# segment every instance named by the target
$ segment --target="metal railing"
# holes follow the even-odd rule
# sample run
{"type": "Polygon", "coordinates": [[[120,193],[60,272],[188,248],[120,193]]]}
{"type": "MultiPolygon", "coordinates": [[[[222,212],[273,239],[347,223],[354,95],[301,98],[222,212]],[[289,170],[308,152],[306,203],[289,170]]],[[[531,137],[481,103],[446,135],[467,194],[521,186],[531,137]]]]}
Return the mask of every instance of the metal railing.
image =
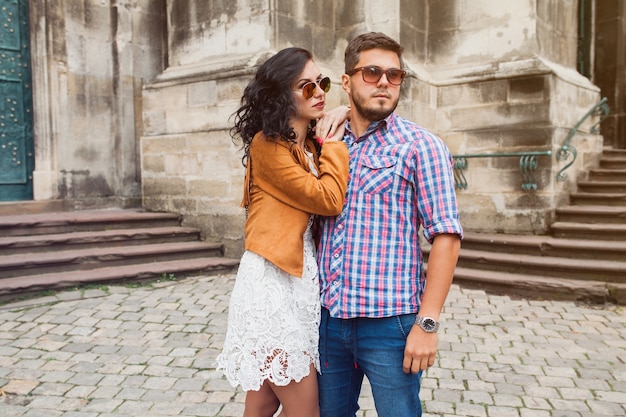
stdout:
{"type": "Polygon", "coordinates": [[[610,108],[607,103],[607,98],[605,97],[588,111],[574,127],[570,131],[565,141],[557,153],[556,157],[557,161],[565,161],[572,155],[572,160],[568,163],[558,172],[556,177],[557,181],[565,181],[568,175],[563,172],[573,165],[577,157],[577,150],[570,142],[575,135],[579,128],[591,114],[599,117],[599,120],[591,127],[590,132],[594,134],[599,132],[599,124],[606,119],[610,112],[610,108]]]}
{"type": "MultiPolygon", "coordinates": [[[[537,156],[552,156],[552,151],[546,150],[544,151],[531,151],[478,154],[453,155],[454,163],[455,188],[460,189],[468,189],[468,183],[463,171],[468,168],[468,159],[475,158],[514,157],[519,157],[519,167],[522,180],[521,188],[526,191],[533,191],[537,190],[537,184],[535,173],[538,166],[537,156]]],[[[557,161],[563,161],[573,155],[572,160],[559,171],[556,177],[557,181],[564,181],[568,176],[564,172],[575,162],[577,155],[577,150],[570,142],[586,119],[592,115],[595,115],[601,118],[590,129],[590,133],[597,133],[599,129],[599,124],[609,116],[610,108],[607,104],[607,98],[603,98],[602,100],[592,107],[570,131],[565,141],[557,153],[556,157],[557,161]]]]}
{"type": "Polygon", "coordinates": [[[551,156],[552,152],[549,150],[545,151],[497,153],[482,154],[453,155],[454,161],[454,167],[455,187],[459,189],[467,189],[468,185],[466,178],[463,172],[468,166],[468,158],[474,158],[501,157],[519,157],[519,167],[522,180],[521,188],[526,191],[531,190],[533,191],[537,189],[537,182],[534,174],[538,166],[537,156],[551,156]]]}

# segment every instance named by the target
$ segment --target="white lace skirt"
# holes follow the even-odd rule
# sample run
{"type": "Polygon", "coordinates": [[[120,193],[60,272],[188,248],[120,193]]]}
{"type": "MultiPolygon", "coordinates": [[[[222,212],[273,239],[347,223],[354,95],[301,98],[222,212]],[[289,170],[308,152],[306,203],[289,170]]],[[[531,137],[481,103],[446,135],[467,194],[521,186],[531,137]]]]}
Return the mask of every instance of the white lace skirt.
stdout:
{"type": "Polygon", "coordinates": [[[302,278],[291,276],[257,254],[247,251],[242,256],[229,305],[228,327],[223,349],[217,359],[217,369],[222,370],[233,388],[240,384],[244,391],[259,390],[265,379],[280,387],[286,385],[293,380],[298,381],[309,374],[312,363],[319,372],[319,359],[318,348],[320,312],[319,279],[310,222],[304,237],[304,272],[302,278]]]}

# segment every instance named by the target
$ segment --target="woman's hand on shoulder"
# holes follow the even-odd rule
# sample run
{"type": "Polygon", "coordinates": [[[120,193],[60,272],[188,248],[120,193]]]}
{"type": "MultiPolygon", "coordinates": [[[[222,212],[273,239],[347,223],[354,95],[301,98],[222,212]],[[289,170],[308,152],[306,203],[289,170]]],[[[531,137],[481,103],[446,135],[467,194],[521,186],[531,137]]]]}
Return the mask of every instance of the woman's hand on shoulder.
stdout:
{"type": "Polygon", "coordinates": [[[350,107],[346,106],[338,106],[336,108],[324,113],[322,117],[317,120],[316,127],[316,139],[321,144],[326,141],[336,141],[341,140],[345,131],[345,121],[350,119],[350,107]]]}

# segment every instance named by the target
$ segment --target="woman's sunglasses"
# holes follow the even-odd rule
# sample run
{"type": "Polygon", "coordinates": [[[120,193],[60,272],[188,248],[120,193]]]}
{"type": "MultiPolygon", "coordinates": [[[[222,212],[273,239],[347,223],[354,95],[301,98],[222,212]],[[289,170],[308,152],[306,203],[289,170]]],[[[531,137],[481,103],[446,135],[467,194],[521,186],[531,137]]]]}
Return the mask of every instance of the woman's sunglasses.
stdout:
{"type": "Polygon", "coordinates": [[[330,90],[331,82],[330,77],[325,77],[318,80],[306,83],[301,87],[303,97],[306,99],[312,98],[315,93],[317,86],[326,93],[330,90]]]}
{"type": "Polygon", "coordinates": [[[399,69],[394,68],[385,70],[379,67],[375,66],[365,66],[350,70],[346,73],[350,76],[354,75],[356,72],[361,71],[362,75],[363,81],[369,83],[377,83],[381,79],[383,74],[385,74],[389,83],[393,85],[400,85],[405,77],[406,75],[406,71],[399,69]]]}

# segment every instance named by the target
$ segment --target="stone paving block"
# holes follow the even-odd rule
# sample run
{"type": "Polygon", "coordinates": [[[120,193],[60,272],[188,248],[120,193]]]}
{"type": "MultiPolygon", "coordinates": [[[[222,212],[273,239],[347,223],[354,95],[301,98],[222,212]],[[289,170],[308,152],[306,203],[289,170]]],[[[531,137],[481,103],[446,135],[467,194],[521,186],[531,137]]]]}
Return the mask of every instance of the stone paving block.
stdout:
{"type": "Polygon", "coordinates": [[[117,398],[125,400],[138,400],[143,397],[144,393],[145,395],[146,390],[141,388],[133,388],[125,387],[127,388],[122,388],[117,395],[117,398]]]}
{"type": "MultiPolygon", "coordinates": [[[[188,391],[202,391],[205,384],[207,381],[194,375],[194,378],[188,377],[178,378],[174,385],[173,385],[172,389],[185,392],[188,391]]],[[[231,394],[230,391],[214,391],[217,392],[227,392],[231,394]]],[[[196,373],[194,370],[194,374],[196,373]]]]}
{"type": "Polygon", "coordinates": [[[114,386],[100,386],[93,391],[88,397],[100,399],[114,398],[118,398],[117,395],[121,390],[121,388],[114,386]]]}
{"type": "Polygon", "coordinates": [[[196,357],[177,357],[171,362],[170,366],[176,368],[187,368],[192,366],[194,362],[195,358],[196,357]]]}
{"type": "Polygon", "coordinates": [[[495,385],[491,383],[489,383],[482,381],[478,381],[474,380],[472,381],[468,381],[467,384],[467,388],[471,390],[477,391],[481,391],[490,393],[494,393],[495,391],[495,385]]]}
{"type": "Polygon", "coordinates": [[[63,371],[54,371],[50,372],[45,372],[39,380],[42,382],[66,382],[75,375],[73,372],[63,371]]]}
{"type": "Polygon", "coordinates": [[[75,386],[65,393],[65,397],[70,398],[85,398],[89,397],[90,394],[97,389],[96,386],[75,386]]]}
{"type": "Polygon", "coordinates": [[[1,389],[6,393],[21,395],[25,395],[28,394],[39,385],[39,381],[35,380],[25,380],[13,379],[1,389]]]}
{"type": "Polygon", "coordinates": [[[69,370],[75,373],[92,374],[99,371],[103,364],[96,362],[98,355],[93,355],[76,355],[71,359],[76,363],[69,370]]]}
{"type": "Polygon", "coordinates": [[[121,372],[122,374],[127,375],[140,375],[146,367],[141,365],[132,364],[130,365],[125,367],[121,372]]]}
{"type": "Polygon", "coordinates": [[[75,386],[65,383],[51,383],[47,382],[39,385],[36,388],[32,390],[32,395],[51,396],[62,396],[75,386]]]}
{"type": "Polygon", "coordinates": [[[443,401],[437,401],[433,400],[424,405],[424,411],[430,414],[434,414],[434,415],[446,413],[452,415],[455,411],[452,403],[447,402],[443,401]]]}
{"type": "Polygon", "coordinates": [[[470,417],[486,417],[488,416],[486,408],[484,406],[480,405],[471,404],[463,402],[458,404],[454,410],[457,416],[458,415],[470,417]]]}
{"type": "Polygon", "coordinates": [[[148,389],[155,389],[166,390],[170,388],[175,384],[176,380],[175,378],[165,377],[149,377],[145,382],[142,387],[148,389]]]}
{"type": "Polygon", "coordinates": [[[585,401],[581,400],[575,400],[555,399],[557,398],[549,400],[551,403],[557,410],[565,410],[563,411],[569,410],[582,413],[588,413],[590,410],[585,401]]]}
{"type": "Polygon", "coordinates": [[[600,415],[611,416],[626,416],[626,404],[623,404],[623,398],[622,400],[622,405],[617,404],[612,402],[589,400],[585,402],[589,407],[593,413],[600,415]]]}
{"type": "Polygon", "coordinates": [[[499,391],[493,395],[493,401],[496,406],[509,407],[513,407],[515,408],[523,406],[523,402],[519,396],[520,395],[514,395],[503,393],[499,391]]]}
{"type": "Polygon", "coordinates": [[[498,406],[487,406],[487,410],[488,416],[509,417],[519,417],[519,410],[515,408],[498,406]]]}
{"type": "Polygon", "coordinates": [[[43,373],[42,371],[37,370],[33,370],[19,369],[13,368],[11,372],[7,374],[7,378],[12,381],[16,380],[29,381],[39,381],[43,373]]]}
{"type": "Polygon", "coordinates": [[[464,391],[463,394],[463,401],[471,403],[476,403],[488,405],[493,405],[494,401],[492,395],[493,394],[483,392],[471,391],[464,391]]]}
{"type": "Polygon", "coordinates": [[[505,375],[505,381],[510,384],[522,386],[536,386],[540,385],[539,377],[527,375],[518,375],[513,373],[509,373],[505,375]]]}
{"type": "Polygon", "coordinates": [[[433,401],[438,401],[452,403],[457,403],[461,401],[464,396],[465,390],[463,389],[461,383],[461,388],[448,388],[442,386],[432,391],[432,397],[433,401]]]}
{"type": "Polygon", "coordinates": [[[478,379],[482,381],[494,383],[497,385],[505,381],[505,376],[503,373],[499,372],[485,372],[479,371],[477,375],[478,375],[478,379]]]}
{"type": "Polygon", "coordinates": [[[141,396],[142,401],[147,401],[157,403],[166,401],[168,402],[175,401],[177,397],[178,397],[180,393],[176,391],[172,390],[148,389],[142,397],[141,396]]]}
{"type": "Polygon", "coordinates": [[[143,372],[144,375],[151,376],[162,376],[162,377],[170,375],[172,372],[172,368],[165,366],[156,365],[153,365],[146,367],[143,372]]]}
{"type": "Polygon", "coordinates": [[[115,410],[116,413],[125,414],[132,416],[146,416],[150,415],[149,411],[153,406],[154,404],[150,402],[137,400],[133,401],[126,400],[121,403],[115,410]]]}

